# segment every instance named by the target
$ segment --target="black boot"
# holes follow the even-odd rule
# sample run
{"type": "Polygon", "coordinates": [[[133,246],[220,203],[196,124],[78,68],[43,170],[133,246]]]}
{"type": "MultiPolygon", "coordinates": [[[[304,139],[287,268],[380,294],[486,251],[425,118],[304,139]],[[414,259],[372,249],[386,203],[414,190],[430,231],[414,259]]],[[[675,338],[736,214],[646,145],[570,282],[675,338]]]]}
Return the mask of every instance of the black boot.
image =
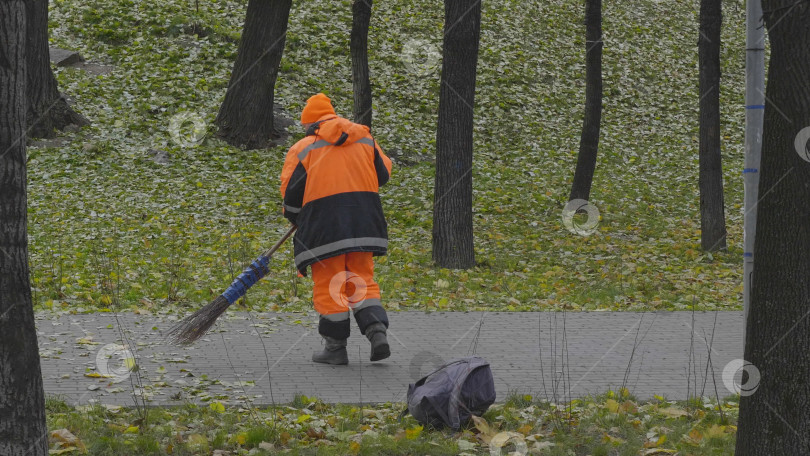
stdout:
{"type": "Polygon", "coordinates": [[[347,343],[347,339],[337,339],[327,336],[322,336],[325,342],[325,346],[323,350],[319,352],[315,352],[312,357],[312,361],[319,363],[338,365],[344,365],[348,364],[348,357],[346,347],[347,343]]]}
{"type": "Polygon", "coordinates": [[[365,329],[365,334],[371,344],[371,352],[370,361],[377,361],[385,359],[390,356],[390,349],[386,335],[386,328],[384,324],[378,322],[370,325],[365,329]]]}

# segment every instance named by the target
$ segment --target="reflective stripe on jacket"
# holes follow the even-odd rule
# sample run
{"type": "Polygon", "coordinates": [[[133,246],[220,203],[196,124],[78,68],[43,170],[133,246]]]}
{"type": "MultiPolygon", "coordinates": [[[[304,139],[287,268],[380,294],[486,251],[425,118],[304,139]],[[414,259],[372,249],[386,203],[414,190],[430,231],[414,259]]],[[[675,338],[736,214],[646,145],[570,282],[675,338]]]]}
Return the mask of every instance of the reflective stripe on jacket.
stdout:
{"type": "Polygon", "coordinates": [[[285,217],[298,226],[294,241],[295,265],[305,275],[307,267],[318,260],[350,252],[367,251],[377,256],[387,254],[387,227],[378,192],[379,187],[389,180],[392,163],[371,136],[367,127],[333,115],[323,117],[307,131],[307,136],[294,145],[288,152],[281,175],[281,189],[285,217]]]}

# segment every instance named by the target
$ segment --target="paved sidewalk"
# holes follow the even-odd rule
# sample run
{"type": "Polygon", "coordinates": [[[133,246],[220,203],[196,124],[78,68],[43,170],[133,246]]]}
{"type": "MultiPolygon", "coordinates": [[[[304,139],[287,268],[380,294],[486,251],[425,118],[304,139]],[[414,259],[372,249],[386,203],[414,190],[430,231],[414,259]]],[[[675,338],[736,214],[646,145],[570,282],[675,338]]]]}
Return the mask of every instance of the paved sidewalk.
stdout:
{"type": "Polygon", "coordinates": [[[392,312],[389,336],[393,357],[371,364],[368,343],[354,325],[349,343],[350,366],[319,366],[310,361],[311,353],[322,346],[314,315],[236,312],[221,318],[216,329],[192,347],[180,348],[162,342],[162,333],[174,323],[166,317],[100,314],[54,316],[43,314],[36,315],[46,394],[61,395],[71,404],[100,403],[133,405],[132,384],[140,377],[143,395],[154,404],[169,404],[216,399],[233,404],[250,399],[256,404],[287,403],[298,393],[318,397],[328,402],[383,402],[404,400],[408,385],[443,361],[475,353],[491,362],[499,401],[514,391],[555,400],[600,393],[626,385],[634,395],[644,399],[656,394],[679,400],[695,393],[714,396],[716,387],[721,397],[731,394],[724,386],[720,375],[727,363],[742,356],[742,312],[666,312],[611,312],[451,313],[392,312]],[[119,336],[123,333],[140,369],[130,374],[121,358],[127,357],[119,336]],[[711,366],[707,379],[708,343],[712,341],[711,366]],[[113,376],[99,378],[98,372],[113,376]]]}

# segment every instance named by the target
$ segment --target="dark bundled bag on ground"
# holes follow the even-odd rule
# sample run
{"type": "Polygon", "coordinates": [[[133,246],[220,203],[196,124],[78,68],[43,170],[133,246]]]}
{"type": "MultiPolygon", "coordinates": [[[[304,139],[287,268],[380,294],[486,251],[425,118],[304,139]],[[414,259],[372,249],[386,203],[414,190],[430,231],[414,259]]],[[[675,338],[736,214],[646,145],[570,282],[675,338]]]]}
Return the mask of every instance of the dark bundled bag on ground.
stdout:
{"type": "Polygon", "coordinates": [[[407,408],[402,413],[402,417],[409,412],[421,424],[428,424],[436,428],[448,427],[456,431],[468,423],[472,415],[480,416],[496,401],[496,394],[493,376],[488,362],[481,357],[473,356],[458,359],[448,362],[408,387],[407,400],[407,408]]]}

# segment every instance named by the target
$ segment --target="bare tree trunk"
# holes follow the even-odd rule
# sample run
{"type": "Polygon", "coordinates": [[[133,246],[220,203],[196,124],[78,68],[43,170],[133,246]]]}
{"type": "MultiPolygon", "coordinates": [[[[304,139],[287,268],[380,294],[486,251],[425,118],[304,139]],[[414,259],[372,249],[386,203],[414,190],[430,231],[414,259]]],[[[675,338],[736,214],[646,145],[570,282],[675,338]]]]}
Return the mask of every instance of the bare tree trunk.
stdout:
{"type": "Polygon", "coordinates": [[[752,375],[742,381],[747,389],[759,380],[759,388],[752,394],[742,394],[736,449],[737,456],[810,455],[810,306],[810,170],[807,139],[798,134],[810,125],[810,3],[791,0],[764,0],[762,4],[771,47],[771,53],[767,81],[760,183],[760,200],[757,207],[757,227],[754,247],[757,258],[753,273],[751,301],[746,330],[745,358],[760,370],[761,380],[752,375]]]}
{"type": "Polygon", "coordinates": [[[596,163],[599,143],[602,106],[603,87],[602,74],[602,31],[601,0],[586,0],[585,18],[586,32],[586,90],[585,113],[576,168],[569,200],[581,199],[586,201],[589,199],[596,163]]]}
{"type": "Polygon", "coordinates": [[[475,266],[472,214],[472,184],[474,97],[480,32],[481,0],[445,0],[445,22],[442,76],[438,117],[436,170],[434,194],[433,233],[433,259],[440,267],[455,268],[469,268],[475,266]]]}
{"type": "Polygon", "coordinates": [[[368,61],[368,33],[373,0],[353,0],[353,19],[350,48],[352,63],[352,74],[354,98],[354,121],[370,128],[372,123],[372,97],[368,61]]]}
{"type": "Polygon", "coordinates": [[[29,279],[27,241],[26,160],[25,146],[26,86],[25,4],[23,0],[0,0],[0,455],[8,456],[48,455],[48,445],[44,403],[44,396],[29,279]]]}
{"type": "Polygon", "coordinates": [[[720,59],[722,12],[722,0],[701,0],[699,49],[700,123],[699,180],[701,223],[701,240],[703,250],[708,251],[725,250],[727,246],[724,207],[723,177],[721,158],[720,105],[720,59]]]}
{"type": "Polygon", "coordinates": [[[28,67],[27,85],[28,103],[27,114],[28,136],[35,137],[55,137],[55,129],[62,130],[67,126],[73,124],[81,126],[89,124],[88,120],[73,110],[59,92],[57,82],[52,70],[49,57],[48,26],[48,0],[31,0],[26,2],[27,40],[26,59],[28,67]]]}
{"type": "Polygon", "coordinates": [[[291,0],[249,0],[246,17],[237,57],[225,97],[215,122],[219,128],[218,135],[231,145],[252,149],[267,147],[277,135],[274,129],[274,89],[285,43],[291,0]]]}

